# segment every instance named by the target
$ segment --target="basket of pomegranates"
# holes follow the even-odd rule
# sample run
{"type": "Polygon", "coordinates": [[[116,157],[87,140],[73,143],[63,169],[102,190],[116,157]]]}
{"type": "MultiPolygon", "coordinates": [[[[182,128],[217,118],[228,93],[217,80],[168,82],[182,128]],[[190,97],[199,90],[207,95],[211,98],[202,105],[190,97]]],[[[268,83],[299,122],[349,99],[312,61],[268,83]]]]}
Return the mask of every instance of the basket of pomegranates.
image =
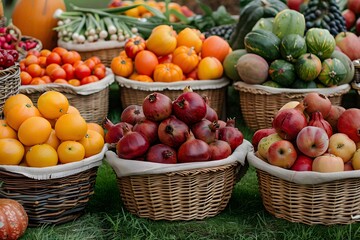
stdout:
{"type": "Polygon", "coordinates": [[[272,128],[259,129],[254,134],[252,140],[254,151],[250,151],[247,156],[250,165],[255,167],[257,175],[260,192],[265,209],[277,218],[281,218],[289,221],[302,223],[310,225],[319,224],[323,225],[342,224],[349,224],[360,220],[360,202],[356,200],[360,193],[360,136],[359,132],[360,126],[360,109],[355,108],[345,109],[340,106],[332,104],[328,98],[320,98],[316,101],[308,102],[308,96],[319,94],[314,92],[305,95],[302,101],[295,107],[286,106],[275,115],[272,128]]]}
{"type": "Polygon", "coordinates": [[[0,117],[3,111],[3,106],[7,98],[18,93],[19,92],[19,88],[21,84],[20,75],[20,68],[17,62],[19,55],[16,50],[8,50],[0,49],[0,87],[1,85],[0,92],[0,117]]]}
{"type": "Polygon", "coordinates": [[[349,92],[352,87],[348,84],[344,84],[337,86],[325,88],[310,88],[304,89],[282,88],[278,88],[255,84],[249,84],[239,81],[233,84],[235,89],[239,91],[240,101],[240,106],[242,114],[247,126],[254,130],[271,127],[272,122],[275,112],[285,104],[291,101],[299,101],[308,93],[313,92],[317,92],[327,96],[333,104],[340,105],[343,95],[349,92]]]}
{"type": "Polygon", "coordinates": [[[221,212],[228,204],[234,186],[246,172],[248,165],[245,160],[251,145],[234,125],[234,119],[229,119],[227,123],[213,118],[206,118],[206,108],[210,108],[199,94],[191,91],[180,94],[173,102],[167,95],[156,92],[149,94],[144,100],[142,105],[129,105],[121,114],[121,122],[113,124],[108,120],[104,127],[108,130],[105,137],[106,141],[114,146],[114,150],[107,151],[105,160],[111,165],[117,176],[117,181],[123,203],[129,212],[140,217],[155,220],[187,220],[202,219],[214,216],[221,212]]]}

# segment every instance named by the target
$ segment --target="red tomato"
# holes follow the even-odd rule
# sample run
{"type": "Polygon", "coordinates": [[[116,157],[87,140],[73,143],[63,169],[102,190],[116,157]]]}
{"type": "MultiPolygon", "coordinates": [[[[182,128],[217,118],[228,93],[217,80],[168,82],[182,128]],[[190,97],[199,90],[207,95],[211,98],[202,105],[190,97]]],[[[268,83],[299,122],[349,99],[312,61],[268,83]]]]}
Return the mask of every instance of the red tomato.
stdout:
{"type": "Polygon", "coordinates": [[[81,79],[82,79],[91,75],[91,70],[87,65],[83,64],[76,66],[75,69],[75,74],[76,78],[81,79]]]}
{"type": "Polygon", "coordinates": [[[95,65],[96,65],[95,61],[91,59],[88,59],[84,61],[84,64],[86,65],[91,69],[89,70],[93,70],[95,65]]]}
{"type": "Polygon", "coordinates": [[[65,79],[66,77],[66,73],[64,69],[62,68],[58,68],[54,69],[52,72],[51,70],[50,77],[53,81],[57,79],[65,79]]]}
{"type": "Polygon", "coordinates": [[[100,80],[94,75],[90,75],[90,76],[85,77],[81,79],[80,83],[82,84],[80,85],[83,85],[91,83],[98,81],[100,80]]]}
{"type": "Polygon", "coordinates": [[[105,70],[106,72],[106,67],[103,63],[99,63],[95,65],[94,68],[94,69],[99,68],[101,68],[105,70]]]}
{"type": "Polygon", "coordinates": [[[74,68],[70,63],[65,63],[67,64],[62,65],[63,70],[64,69],[66,73],[66,77],[65,79],[67,80],[75,78],[75,74],[74,73],[75,69],[74,68]]]}
{"type": "Polygon", "coordinates": [[[105,70],[99,67],[98,68],[94,68],[93,72],[93,76],[94,74],[97,78],[98,76],[98,79],[103,79],[106,75],[106,74],[105,70]]]}
{"type": "Polygon", "coordinates": [[[61,65],[62,61],[61,57],[58,53],[54,52],[50,53],[47,57],[46,61],[46,65],[50,65],[51,63],[55,63],[61,65]]]}
{"type": "Polygon", "coordinates": [[[68,79],[68,83],[71,85],[76,86],[80,86],[81,85],[81,81],[77,79],[70,79],[69,81],[68,79]]]}
{"type": "Polygon", "coordinates": [[[96,56],[93,56],[89,58],[94,61],[96,65],[101,63],[101,62],[100,58],[96,56]]]}

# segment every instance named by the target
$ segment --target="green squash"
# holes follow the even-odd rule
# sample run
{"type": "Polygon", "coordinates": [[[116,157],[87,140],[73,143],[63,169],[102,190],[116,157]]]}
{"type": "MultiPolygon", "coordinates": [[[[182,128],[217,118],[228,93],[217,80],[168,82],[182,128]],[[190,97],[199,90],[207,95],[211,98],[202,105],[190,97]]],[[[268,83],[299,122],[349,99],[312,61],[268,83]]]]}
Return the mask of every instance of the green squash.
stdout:
{"type": "Polygon", "coordinates": [[[245,48],[248,52],[257,54],[258,55],[264,58],[268,61],[272,61],[276,59],[280,58],[280,52],[279,50],[280,40],[276,35],[269,31],[259,29],[250,32],[246,35],[244,40],[245,48]]]}
{"type": "Polygon", "coordinates": [[[274,19],[273,17],[271,18],[263,18],[259,19],[259,20],[252,29],[252,31],[259,29],[270,31],[272,32],[273,27],[273,23],[274,19]]]}
{"type": "Polygon", "coordinates": [[[353,79],[355,74],[355,69],[354,64],[348,56],[342,52],[337,50],[334,50],[333,55],[332,53],[331,58],[336,58],[340,60],[344,65],[347,70],[347,74],[344,80],[339,83],[338,85],[346,84],[352,82],[353,79]]]}
{"type": "Polygon", "coordinates": [[[228,54],[225,58],[223,62],[224,70],[225,74],[227,77],[235,82],[241,80],[236,67],[237,62],[240,57],[247,53],[248,52],[244,49],[237,49],[228,54]]]}
{"type": "Polygon", "coordinates": [[[317,85],[315,81],[304,81],[300,79],[296,79],[291,86],[291,88],[296,89],[310,89],[317,88],[317,85]]]}
{"type": "Polygon", "coordinates": [[[306,53],[306,54],[301,55],[297,60],[295,64],[295,70],[297,75],[301,80],[306,81],[312,81],[316,79],[320,73],[321,71],[322,64],[320,59],[315,55],[310,53],[306,53]]]}
{"type": "Polygon", "coordinates": [[[334,86],[336,86],[345,79],[347,75],[347,71],[345,67],[341,61],[339,59],[335,58],[327,58],[329,59],[325,59],[322,63],[322,69],[318,77],[319,81],[325,85],[329,87],[334,86]]]}
{"type": "Polygon", "coordinates": [[[297,11],[289,9],[284,9],[275,16],[273,26],[273,33],[279,37],[281,39],[285,36],[291,34],[297,34],[303,37],[306,29],[305,20],[304,15],[297,11]]]}
{"type": "Polygon", "coordinates": [[[335,38],[332,36],[328,30],[319,28],[312,28],[307,31],[307,32],[305,36],[306,43],[308,52],[314,54],[320,58],[322,60],[329,58],[330,58],[336,46],[335,38]]]}
{"type": "Polygon", "coordinates": [[[277,59],[270,64],[269,69],[269,75],[272,80],[273,81],[285,87],[290,87],[295,80],[296,78],[295,68],[294,65],[286,61],[281,59],[277,59]]]}
{"type": "Polygon", "coordinates": [[[280,47],[279,47],[282,58],[290,62],[294,63],[298,57],[307,52],[307,47],[306,43],[305,38],[297,34],[290,34],[283,37],[280,43],[280,47]]]}

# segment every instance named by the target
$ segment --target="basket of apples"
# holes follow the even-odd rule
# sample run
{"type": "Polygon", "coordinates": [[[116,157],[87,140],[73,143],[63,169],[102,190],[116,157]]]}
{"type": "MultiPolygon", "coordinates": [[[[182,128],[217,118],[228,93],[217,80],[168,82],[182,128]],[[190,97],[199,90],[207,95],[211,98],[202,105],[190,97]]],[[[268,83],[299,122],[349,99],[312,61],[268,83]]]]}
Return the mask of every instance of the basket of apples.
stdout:
{"type": "Polygon", "coordinates": [[[257,174],[260,192],[265,209],[276,217],[285,219],[291,222],[298,222],[310,225],[317,224],[327,225],[338,224],[348,224],[359,221],[360,203],[356,200],[360,193],[360,185],[359,181],[360,173],[360,109],[355,108],[345,109],[340,106],[331,104],[330,100],[324,95],[312,92],[305,95],[303,99],[294,107],[294,104],[285,104],[275,115],[271,128],[257,130],[253,135],[252,142],[255,151],[249,152],[247,156],[250,165],[255,167],[257,174]]]}
{"type": "Polygon", "coordinates": [[[0,92],[0,115],[2,115],[3,110],[3,106],[7,98],[18,93],[21,82],[20,79],[20,68],[17,62],[19,54],[16,50],[8,50],[0,49],[0,87],[1,85],[0,92]]]}
{"type": "Polygon", "coordinates": [[[140,217],[156,220],[192,220],[215,216],[225,208],[231,196],[233,188],[247,170],[246,155],[251,147],[250,142],[244,140],[242,133],[234,125],[234,119],[229,119],[227,123],[217,119],[217,115],[210,116],[205,112],[212,107],[207,106],[203,98],[194,91],[185,91],[173,101],[167,96],[158,92],[151,93],[144,100],[142,105],[130,105],[121,114],[121,122],[113,124],[107,119],[104,126],[107,130],[104,140],[115,148],[106,152],[106,160],[116,173],[122,200],[128,211],[140,217]]]}

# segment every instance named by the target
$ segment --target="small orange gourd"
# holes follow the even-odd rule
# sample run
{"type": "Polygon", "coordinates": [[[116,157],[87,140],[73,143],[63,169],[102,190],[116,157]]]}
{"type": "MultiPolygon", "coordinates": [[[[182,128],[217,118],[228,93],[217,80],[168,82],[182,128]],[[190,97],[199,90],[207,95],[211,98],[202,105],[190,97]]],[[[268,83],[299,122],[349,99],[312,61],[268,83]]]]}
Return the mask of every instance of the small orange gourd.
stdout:
{"type": "Polygon", "coordinates": [[[178,65],[171,63],[165,63],[163,64],[158,64],[155,69],[154,72],[154,81],[157,82],[170,82],[181,81],[183,78],[183,73],[181,69],[178,65]]]}
{"type": "Polygon", "coordinates": [[[117,56],[112,59],[111,64],[110,66],[114,74],[122,77],[126,77],[130,76],[133,72],[134,68],[133,63],[131,58],[122,56],[117,56]]]}
{"type": "Polygon", "coordinates": [[[178,33],[177,38],[177,45],[178,47],[181,46],[193,47],[196,53],[198,53],[201,51],[202,45],[202,41],[200,37],[197,32],[193,29],[189,28],[185,28],[178,33]]]}
{"type": "Polygon", "coordinates": [[[193,47],[190,48],[186,46],[179,46],[181,47],[177,47],[173,53],[173,55],[172,62],[177,65],[182,69],[183,73],[188,73],[192,71],[198,65],[199,61],[199,57],[196,53],[193,47]]]}
{"type": "Polygon", "coordinates": [[[149,37],[146,42],[146,48],[154,53],[158,56],[162,56],[167,55],[173,52],[175,49],[177,45],[176,33],[171,26],[164,25],[160,25],[153,29],[151,34],[149,37]]]}
{"type": "Polygon", "coordinates": [[[0,199],[0,239],[14,240],[18,239],[23,235],[26,230],[28,226],[28,216],[24,208],[20,203],[15,200],[9,199],[0,199]]]}
{"type": "Polygon", "coordinates": [[[12,21],[14,25],[18,27],[23,35],[31,36],[39,39],[42,43],[44,49],[53,49],[57,44],[57,32],[53,28],[57,26],[57,19],[53,17],[54,14],[57,9],[62,9],[63,11],[66,9],[65,4],[63,0],[19,0],[15,6],[12,15],[12,21]]]}

